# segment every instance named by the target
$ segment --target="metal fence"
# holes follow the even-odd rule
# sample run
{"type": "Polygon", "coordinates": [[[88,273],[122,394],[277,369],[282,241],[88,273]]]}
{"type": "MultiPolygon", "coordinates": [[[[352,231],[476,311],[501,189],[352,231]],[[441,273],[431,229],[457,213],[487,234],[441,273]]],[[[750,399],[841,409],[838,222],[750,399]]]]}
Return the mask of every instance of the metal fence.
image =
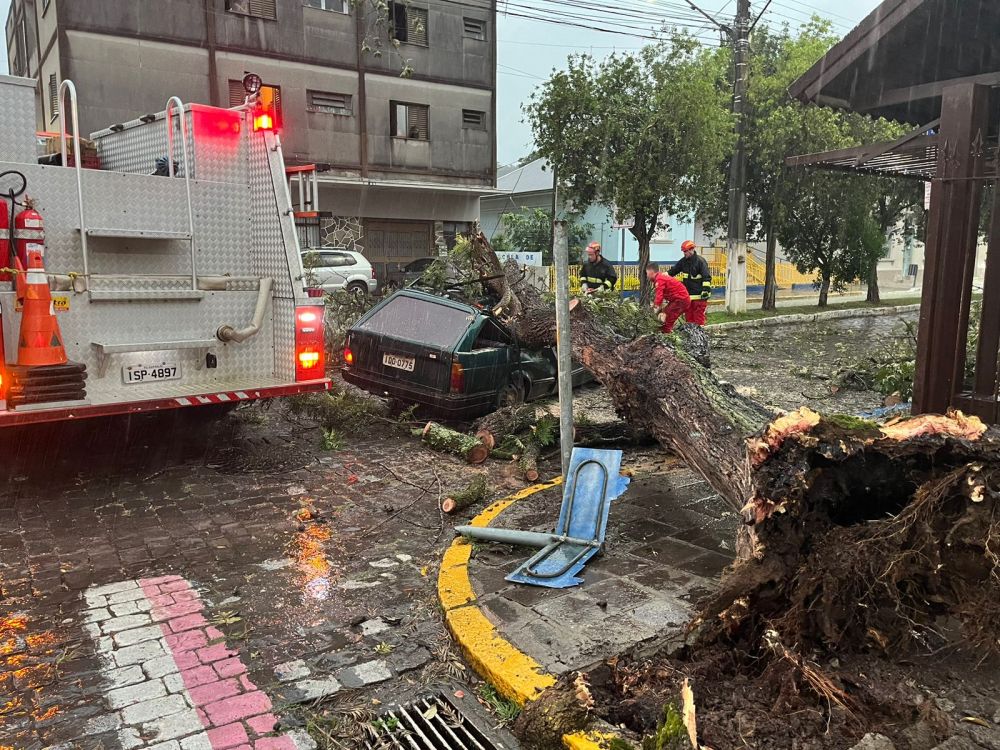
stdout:
{"type": "MultiPolygon", "coordinates": [[[[715,247],[703,247],[698,250],[706,259],[711,270],[713,288],[720,290],[725,287],[727,260],[725,249],[715,247]]],[[[812,274],[804,274],[798,271],[793,264],[782,262],[775,265],[776,283],[780,289],[790,289],[797,285],[812,285],[816,277],[812,274]]],[[[619,278],[618,290],[628,292],[638,291],[640,284],[640,270],[638,265],[634,263],[619,264],[613,263],[619,278]]],[[[765,264],[759,261],[752,255],[747,256],[747,287],[763,286],[765,282],[765,264]]],[[[569,266],[571,293],[580,292],[580,265],[569,266]]],[[[549,276],[549,291],[555,291],[555,266],[548,268],[549,276]]]]}

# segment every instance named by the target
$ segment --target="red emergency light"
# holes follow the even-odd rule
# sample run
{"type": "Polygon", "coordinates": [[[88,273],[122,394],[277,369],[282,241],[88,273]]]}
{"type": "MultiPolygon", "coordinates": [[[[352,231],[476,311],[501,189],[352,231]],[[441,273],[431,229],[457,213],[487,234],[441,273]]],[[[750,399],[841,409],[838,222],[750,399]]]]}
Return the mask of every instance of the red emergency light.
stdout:
{"type": "Polygon", "coordinates": [[[296,381],[314,380],[324,377],[325,363],[325,347],[323,321],[324,308],[316,306],[301,306],[296,308],[296,318],[295,377],[296,381]]]}

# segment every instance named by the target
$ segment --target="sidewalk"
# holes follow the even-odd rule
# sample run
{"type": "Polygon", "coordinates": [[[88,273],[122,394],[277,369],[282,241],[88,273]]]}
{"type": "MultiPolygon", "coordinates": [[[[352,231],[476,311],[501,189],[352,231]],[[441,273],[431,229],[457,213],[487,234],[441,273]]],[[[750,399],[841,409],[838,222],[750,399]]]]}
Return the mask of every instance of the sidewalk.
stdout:
{"type": "MultiPolygon", "coordinates": [[[[442,573],[439,593],[456,637],[467,650],[485,642],[480,626],[474,638],[466,638],[460,616],[466,608],[477,607],[497,632],[490,637],[505,640],[548,676],[584,669],[633,645],[674,633],[679,634],[698,601],[716,586],[720,573],[733,559],[732,544],[739,518],[699,475],[675,465],[635,477],[625,495],[612,506],[604,552],[588,564],[582,574],[585,584],[564,590],[509,584],[504,577],[532,553],[528,549],[456,539],[442,567],[445,572],[457,557],[468,556],[467,573],[472,590],[462,596],[454,596],[462,587],[450,573],[442,573]]],[[[480,520],[491,517],[490,526],[543,531],[552,529],[562,500],[561,484],[518,499],[500,512],[489,510],[480,520]]],[[[498,686],[527,684],[513,669],[524,669],[523,660],[499,659],[491,680],[498,686]]],[[[643,455],[626,456],[625,469],[640,467],[643,455]]]]}

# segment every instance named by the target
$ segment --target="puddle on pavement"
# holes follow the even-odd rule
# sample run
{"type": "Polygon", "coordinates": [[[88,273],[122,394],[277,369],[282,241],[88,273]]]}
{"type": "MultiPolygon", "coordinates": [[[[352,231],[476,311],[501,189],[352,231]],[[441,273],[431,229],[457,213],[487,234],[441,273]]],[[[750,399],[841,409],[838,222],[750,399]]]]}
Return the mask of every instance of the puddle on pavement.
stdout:
{"type": "Polygon", "coordinates": [[[0,701],[0,736],[12,739],[29,723],[36,724],[46,722],[60,713],[61,709],[58,704],[47,705],[46,687],[59,677],[58,664],[61,657],[56,653],[57,637],[51,630],[36,630],[27,615],[14,613],[0,616],[0,701]]]}

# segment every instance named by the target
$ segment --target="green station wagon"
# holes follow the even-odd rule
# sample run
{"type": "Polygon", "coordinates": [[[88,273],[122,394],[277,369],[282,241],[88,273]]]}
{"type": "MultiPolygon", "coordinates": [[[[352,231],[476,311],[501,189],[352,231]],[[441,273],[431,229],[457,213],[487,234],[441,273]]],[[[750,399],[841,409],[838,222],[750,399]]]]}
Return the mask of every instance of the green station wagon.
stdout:
{"type": "MultiPolygon", "coordinates": [[[[345,380],[373,394],[424,407],[443,418],[464,419],[486,414],[500,407],[555,394],[558,389],[555,350],[522,350],[512,332],[485,309],[414,289],[404,289],[392,295],[364,315],[348,332],[342,372],[345,380]]],[[[573,386],[590,380],[588,372],[574,362],[573,386]]]]}

